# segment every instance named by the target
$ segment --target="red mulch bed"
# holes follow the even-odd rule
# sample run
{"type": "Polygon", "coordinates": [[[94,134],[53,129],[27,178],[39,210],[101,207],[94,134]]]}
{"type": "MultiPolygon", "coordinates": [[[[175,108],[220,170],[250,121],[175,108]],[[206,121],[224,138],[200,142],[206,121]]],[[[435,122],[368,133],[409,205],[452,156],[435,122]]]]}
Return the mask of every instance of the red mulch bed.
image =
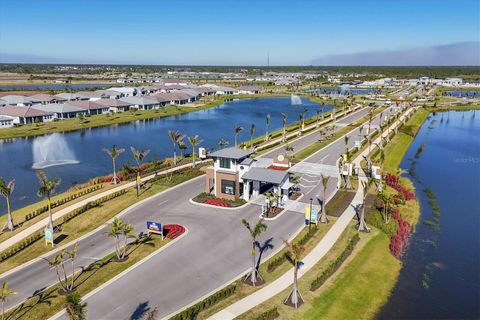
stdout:
{"type": "Polygon", "coordinates": [[[285,171],[288,170],[288,167],[275,166],[273,165],[266,168],[268,169],[281,171],[285,171]]]}

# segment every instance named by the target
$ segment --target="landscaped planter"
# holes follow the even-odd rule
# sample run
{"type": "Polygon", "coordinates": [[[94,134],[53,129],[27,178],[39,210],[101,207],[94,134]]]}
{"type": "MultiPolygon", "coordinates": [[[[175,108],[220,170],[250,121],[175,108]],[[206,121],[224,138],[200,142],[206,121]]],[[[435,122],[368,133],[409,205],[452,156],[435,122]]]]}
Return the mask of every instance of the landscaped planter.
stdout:
{"type": "Polygon", "coordinates": [[[198,195],[191,200],[198,203],[200,203],[221,207],[238,207],[244,205],[246,202],[242,199],[236,200],[232,200],[220,198],[215,197],[214,195],[208,194],[204,192],[198,195]]]}

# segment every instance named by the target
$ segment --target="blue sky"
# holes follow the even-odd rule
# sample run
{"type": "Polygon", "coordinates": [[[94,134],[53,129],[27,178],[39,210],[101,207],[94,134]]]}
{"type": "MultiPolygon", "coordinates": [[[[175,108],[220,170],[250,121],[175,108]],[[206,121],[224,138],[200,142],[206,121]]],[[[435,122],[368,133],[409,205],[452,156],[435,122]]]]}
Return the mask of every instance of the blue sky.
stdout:
{"type": "Polygon", "coordinates": [[[398,63],[398,55],[409,54],[409,50],[418,50],[413,59],[406,59],[406,64],[415,64],[415,58],[424,50],[441,50],[431,58],[421,60],[423,65],[453,60],[450,64],[461,64],[473,57],[455,57],[451,52],[443,57],[441,51],[446,45],[461,45],[456,50],[460,53],[466,49],[461,46],[468,42],[478,54],[480,7],[478,0],[438,0],[318,1],[246,0],[164,1],[50,0],[0,0],[0,62],[112,63],[228,65],[265,65],[268,51],[271,65],[349,64],[368,54],[380,54],[384,56],[383,64],[389,64],[388,56],[395,51],[390,64],[398,63]]]}

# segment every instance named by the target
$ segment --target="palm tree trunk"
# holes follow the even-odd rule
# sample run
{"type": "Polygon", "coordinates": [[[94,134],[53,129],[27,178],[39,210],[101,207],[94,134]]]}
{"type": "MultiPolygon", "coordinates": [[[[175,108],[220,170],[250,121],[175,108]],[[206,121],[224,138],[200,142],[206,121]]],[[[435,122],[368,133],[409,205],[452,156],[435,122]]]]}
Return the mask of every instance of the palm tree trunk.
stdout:
{"type": "Polygon", "coordinates": [[[139,196],[140,182],[140,173],[138,169],[137,173],[136,184],[136,193],[137,197],[139,196]]]}
{"type": "Polygon", "coordinates": [[[61,264],[64,276],[65,286],[65,290],[68,291],[69,291],[69,286],[68,279],[64,264],[63,265],[63,261],[62,264],[61,264]]]}
{"type": "Polygon", "coordinates": [[[51,206],[51,200],[49,195],[47,199],[48,203],[49,219],[47,227],[50,229],[53,229],[53,222],[51,206]]]}
{"type": "Polygon", "coordinates": [[[70,290],[73,290],[74,286],[74,260],[72,257],[71,265],[72,269],[71,282],[70,286],[70,290]]]}
{"type": "Polygon", "coordinates": [[[252,245],[252,265],[251,278],[251,282],[254,287],[255,287],[256,283],[256,261],[255,257],[256,255],[255,242],[253,242],[252,245]]]}
{"type": "Polygon", "coordinates": [[[176,149],[174,146],[173,153],[173,162],[175,166],[176,164],[176,149]]]}
{"type": "Polygon", "coordinates": [[[7,228],[11,231],[13,231],[14,226],[13,217],[11,213],[11,210],[10,203],[8,195],[6,198],[7,206],[7,228]]]}
{"type": "Polygon", "coordinates": [[[113,184],[117,185],[115,184],[117,184],[116,171],[115,164],[115,160],[116,159],[112,158],[113,174],[113,184]]]}
{"type": "Polygon", "coordinates": [[[196,147],[192,146],[192,152],[193,166],[194,167],[196,166],[195,157],[195,148],[196,147]]]}
{"type": "Polygon", "coordinates": [[[282,139],[284,143],[286,140],[286,129],[284,124],[283,128],[282,139]]]}
{"type": "Polygon", "coordinates": [[[5,311],[4,308],[4,301],[2,301],[2,320],[4,320],[5,311]]]}
{"type": "Polygon", "coordinates": [[[116,254],[118,259],[121,260],[121,254],[119,244],[119,238],[117,235],[115,238],[115,248],[116,254]]]}
{"type": "Polygon", "coordinates": [[[127,246],[128,242],[126,241],[128,241],[128,237],[125,236],[124,239],[124,246],[122,250],[122,258],[123,260],[126,256],[127,246]]]}

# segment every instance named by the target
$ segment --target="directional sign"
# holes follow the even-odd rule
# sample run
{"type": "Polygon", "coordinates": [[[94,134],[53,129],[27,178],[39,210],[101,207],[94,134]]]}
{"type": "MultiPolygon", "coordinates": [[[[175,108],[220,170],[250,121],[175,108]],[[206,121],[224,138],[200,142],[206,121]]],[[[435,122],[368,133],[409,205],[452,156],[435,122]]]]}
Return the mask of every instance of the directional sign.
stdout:
{"type": "Polygon", "coordinates": [[[51,244],[52,246],[54,245],[53,238],[53,229],[51,228],[46,227],[44,230],[45,240],[46,245],[51,244]]]}

